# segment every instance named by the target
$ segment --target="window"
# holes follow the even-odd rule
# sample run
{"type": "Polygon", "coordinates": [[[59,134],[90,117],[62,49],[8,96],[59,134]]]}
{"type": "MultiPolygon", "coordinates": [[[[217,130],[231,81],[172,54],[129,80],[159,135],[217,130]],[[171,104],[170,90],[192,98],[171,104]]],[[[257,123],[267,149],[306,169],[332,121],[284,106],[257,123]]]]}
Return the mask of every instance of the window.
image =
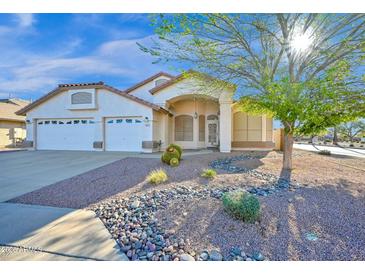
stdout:
{"type": "Polygon", "coordinates": [[[78,120],[74,120],[73,123],[75,124],[79,124],[80,121],[78,120]]]}
{"type": "Polygon", "coordinates": [[[81,120],[82,125],[83,124],[86,124],[87,122],[87,120],[81,120]]]}
{"type": "Polygon", "coordinates": [[[175,140],[178,141],[193,141],[193,117],[188,115],[181,115],[176,117],[175,118],[175,140]]]}
{"type": "Polygon", "coordinates": [[[58,124],[64,124],[64,122],[63,121],[59,121],[58,124]]]}
{"type": "Polygon", "coordinates": [[[67,121],[66,124],[72,124],[72,121],[67,121]]]}
{"type": "Polygon", "coordinates": [[[110,120],[106,123],[111,124],[115,121],[114,120],[110,120]]]}
{"type": "Polygon", "coordinates": [[[52,124],[57,124],[57,121],[52,121],[52,124]]]}
{"type": "Polygon", "coordinates": [[[135,123],[142,123],[142,121],[137,119],[135,119],[135,123]]]}
{"type": "Polygon", "coordinates": [[[78,92],[71,95],[71,104],[92,104],[92,94],[88,92],[78,92]]]}
{"type": "Polygon", "coordinates": [[[50,121],[45,121],[45,124],[50,124],[50,121]]]}
{"type": "Polygon", "coordinates": [[[95,121],[91,120],[89,120],[89,124],[95,124],[95,121]]]}
{"type": "Polygon", "coordinates": [[[155,81],[155,86],[159,86],[169,81],[168,79],[159,79],[155,81]]]}
{"type": "Polygon", "coordinates": [[[43,125],[43,122],[38,122],[38,125],[43,125]]]}
{"type": "Polygon", "coordinates": [[[118,119],[117,118],[116,123],[122,123],[123,119],[118,119]]]}
{"type": "Polygon", "coordinates": [[[216,115],[209,115],[207,118],[207,120],[218,120],[218,116],[216,115]]]}
{"type": "Polygon", "coordinates": [[[199,118],[199,140],[200,142],[204,142],[205,140],[205,117],[204,115],[200,115],[199,118]]]}
{"type": "Polygon", "coordinates": [[[132,123],[134,121],[131,119],[126,119],[126,123],[132,123]]]}

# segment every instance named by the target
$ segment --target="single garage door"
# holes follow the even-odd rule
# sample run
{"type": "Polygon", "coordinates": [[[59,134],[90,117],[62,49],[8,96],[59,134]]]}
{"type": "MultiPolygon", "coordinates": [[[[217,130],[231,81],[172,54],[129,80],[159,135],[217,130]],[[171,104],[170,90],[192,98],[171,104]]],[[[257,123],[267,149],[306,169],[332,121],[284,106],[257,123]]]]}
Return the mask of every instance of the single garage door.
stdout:
{"type": "Polygon", "coordinates": [[[107,151],[142,151],[142,144],[144,133],[145,128],[144,123],[141,117],[121,117],[117,118],[105,118],[105,147],[107,151]]]}
{"type": "Polygon", "coordinates": [[[93,150],[95,123],[92,119],[82,119],[78,118],[76,119],[58,119],[52,120],[46,119],[37,121],[37,149],[42,150],[93,150]]]}

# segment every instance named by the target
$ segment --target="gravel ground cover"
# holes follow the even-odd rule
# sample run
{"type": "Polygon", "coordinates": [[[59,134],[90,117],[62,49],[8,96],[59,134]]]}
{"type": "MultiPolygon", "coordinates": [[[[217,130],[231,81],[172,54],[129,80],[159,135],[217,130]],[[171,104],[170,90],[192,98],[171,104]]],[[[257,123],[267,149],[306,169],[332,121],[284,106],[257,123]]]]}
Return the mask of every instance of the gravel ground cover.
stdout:
{"type": "Polygon", "coordinates": [[[281,171],[281,153],[273,152],[237,152],[229,154],[213,153],[185,158],[176,169],[161,164],[158,159],[145,159],[131,158],[122,160],[17,198],[12,201],[20,202],[71,207],[88,207],[96,212],[120,246],[121,250],[132,260],[365,260],[365,193],[364,189],[365,175],[365,160],[359,159],[323,156],[303,151],[294,151],[294,169],[290,174],[281,171]],[[258,196],[262,206],[262,214],[259,222],[248,224],[231,218],[222,208],[220,198],[223,192],[242,188],[258,196]],[[156,186],[152,186],[143,180],[149,171],[162,166],[169,175],[168,183],[156,186]],[[200,177],[201,169],[212,167],[218,170],[218,176],[211,181],[200,177]]]}

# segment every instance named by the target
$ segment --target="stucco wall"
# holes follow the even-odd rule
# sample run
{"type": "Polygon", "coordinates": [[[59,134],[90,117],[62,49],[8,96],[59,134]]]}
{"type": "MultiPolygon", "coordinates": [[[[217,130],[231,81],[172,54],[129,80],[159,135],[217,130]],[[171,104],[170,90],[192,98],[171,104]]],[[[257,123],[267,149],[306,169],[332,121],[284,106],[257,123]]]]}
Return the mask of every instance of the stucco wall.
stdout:
{"type": "Polygon", "coordinates": [[[129,94],[131,94],[147,101],[152,102],[154,101],[153,97],[155,97],[148,91],[155,87],[155,81],[162,79],[170,80],[168,79],[171,79],[165,76],[160,76],[151,82],[147,83],[144,85],[134,90],[129,94]]]}
{"type": "Polygon", "coordinates": [[[15,145],[15,142],[16,138],[23,139],[26,137],[25,124],[24,122],[8,121],[0,121],[0,147],[7,147],[15,145]]]}
{"type": "Polygon", "coordinates": [[[207,116],[212,114],[217,115],[219,109],[218,102],[210,100],[200,100],[186,99],[180,101],[174,102],[171,107],[174,114],[174,118],[180,115],[188,115],[193,117],[193,141],[175,141],[175,128],[174,130],[175,123],[173,122],[171,131],[172,141],[180,145],[184,148],[189,149],[202,148],[208,146],[208,134],[207,116]],[[205,141],[199,141],[199,119],[194,117],[195,111],[197,114],[197,118],[200,115],[204,115],[205,119],[205,141]]]}
{"type": "MultiPolygon", "coordinates": [[[[70,118],[85,118],[94,119],[96,126],[95,125],[94,140],[97,141],[103,141],[103,117],[135,116],[140,116],[149,120],[153,120],[152,109],[136,102],[103,89],[96,89],[96,109],[78,110],[72,110],[68,109],[69,101],[68,91],[61,92],[47,101],[33,109],[27,113],[27,120],[31,121],[27,125],[27,141],[34,141],[34,119],[44,118],[45,119],[70,118]]],[[[151,125],[145,128],[143,139],[147,141],[151,141],[153,137],[152,134],[152,127],[151,125]]]]}

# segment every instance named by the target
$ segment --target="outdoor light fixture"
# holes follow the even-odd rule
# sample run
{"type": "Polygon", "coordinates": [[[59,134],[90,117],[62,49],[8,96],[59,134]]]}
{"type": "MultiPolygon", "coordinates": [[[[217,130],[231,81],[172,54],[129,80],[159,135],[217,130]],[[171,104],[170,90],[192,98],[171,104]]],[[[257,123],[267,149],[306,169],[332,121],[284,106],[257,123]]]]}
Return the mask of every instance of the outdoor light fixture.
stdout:
{"type": "Polygon", "coordinates": [[[198,115],[196,111],[194,114],[194,118],[197,119],[198,117],[198,115]]]}

